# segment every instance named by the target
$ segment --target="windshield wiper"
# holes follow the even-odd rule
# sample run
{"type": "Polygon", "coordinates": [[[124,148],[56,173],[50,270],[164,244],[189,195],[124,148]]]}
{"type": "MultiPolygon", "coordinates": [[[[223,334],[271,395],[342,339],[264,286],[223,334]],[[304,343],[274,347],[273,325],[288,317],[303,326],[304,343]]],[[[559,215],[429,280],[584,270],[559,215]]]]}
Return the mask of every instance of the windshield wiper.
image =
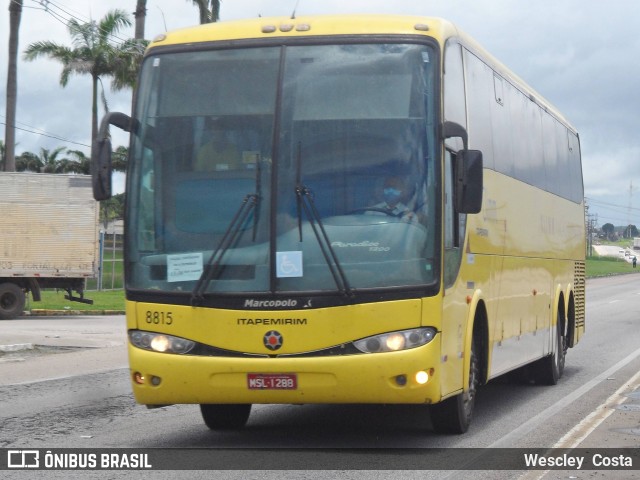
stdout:
{"type": "MultiPolygon", "coordinates": [[[[236,241],[243,225],[247,219],[252,210],[254,210],[259,200],[258,194],[246,194],[239,208],[226,230],[222,239],[205,266],[201,275],[192,293],[191,300],[192,306],[198,306],[202,304],[203,294],[211,281],[219,276],[224,267],[222,263],[223,256],[236,241]]],[[[254,227],[254,239],[255,237],[255,225],[254,227]]]]}
{"type": "Polygon", "coordinates": [[[309,188],[302,183],[301,176],[301,144],[298,142],[298,149],[296,161],[296,183],[295,192],[297,199],[298,224],[300,239],[302,243],[302,216],[301,211],[303,208],[318,242],[320,249],[339,291],[346,296],[352,297],[353,293],[348,280],[329,238],[319,213],[315,205],[313,194],[309,188]]]}
{"type": "Polygon", "coordinates": [[[226,230],[220,243],[212,254],[203,271],[192,293],[191,302],[193,306],[202,305],[203,295],[212,279],[218,278],[224,267],[221,262],[224,255],[236,241],[240,232],[242,226],[247,219],[250,213],[255,210],[253,221],[253,232],[252,239],[255,243],[256,238],[259,218],[259,208],[257,208],[261,195],[261,175],[262,175],[260,154],[256,154],[256,175],[255,179],[256,189],[256,193],[245,195],[239,209],[236,213],[226,230]]]}

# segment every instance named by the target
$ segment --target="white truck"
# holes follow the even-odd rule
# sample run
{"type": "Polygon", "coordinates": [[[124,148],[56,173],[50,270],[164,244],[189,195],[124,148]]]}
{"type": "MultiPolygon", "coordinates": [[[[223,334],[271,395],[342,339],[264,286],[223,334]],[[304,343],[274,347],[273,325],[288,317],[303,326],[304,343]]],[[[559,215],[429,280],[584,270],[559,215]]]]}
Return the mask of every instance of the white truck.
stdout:
{"type": "Polygon", "coordinates": [[[98,203],[92,197],[91,176],[16,172],[0,172],[0,320],[13,319],[23,313],[27,293],[31,293],[34,302],[41,300],[41,287],[67,290],[67,300],[93,303],[84,297],[85,280],[96,276],[99,263],[98,203]]]}
{"type": "Polygon", "coordinates": [[[640,238],[636,237],[633,240],[633,249],[636,250],[640,250],[640,238]]]}

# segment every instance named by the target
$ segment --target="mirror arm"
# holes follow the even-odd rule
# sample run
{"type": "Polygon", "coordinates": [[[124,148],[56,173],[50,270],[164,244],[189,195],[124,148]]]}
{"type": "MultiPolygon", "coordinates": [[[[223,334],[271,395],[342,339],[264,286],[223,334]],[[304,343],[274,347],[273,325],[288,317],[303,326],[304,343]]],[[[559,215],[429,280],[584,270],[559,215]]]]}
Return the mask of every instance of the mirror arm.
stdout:
{"type": "Polygon", "coordinates": [[[457,123],[449,121],[445,121],[442,126],[442,136],[444,140],[455,137],[460,137],[463,142],[463,147],[466,151],[468,148],[468,135],[466,130],[464,127],[457,123]]]}

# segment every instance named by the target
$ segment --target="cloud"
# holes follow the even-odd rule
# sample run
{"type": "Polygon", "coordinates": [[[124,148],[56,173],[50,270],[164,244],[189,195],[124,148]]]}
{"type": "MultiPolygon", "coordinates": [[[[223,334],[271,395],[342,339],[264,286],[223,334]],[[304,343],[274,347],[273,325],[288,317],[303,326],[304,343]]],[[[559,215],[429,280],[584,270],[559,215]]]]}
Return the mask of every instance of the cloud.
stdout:
{"type": "MultiPolygon", "coordinates": [[[[385,0],[299,0],[296,15],[370,12],[438,16],[450,19],[563,112],[580,133],[583,158],[586,196],[618,205],[629,205],[629,182],[640,186],[640,137],[636,132],[640,114],[640,97],[637,93],[640,65],[636,60],[640,46],[636,0],[617,0],[609,2],[586,2],[582,0],[539,0],[535,2],[512,0],[396,0],[392,2],[385,0]]],[[[32,62],[19,61],[18,125],[30,130],[37,128],[74,142],[89,145],[91,88],[89,77],[73,77],[65,89],[59,86],[60,64],[43,59],[32,62]]],[[[33,41],[50,40],[69,45],[70,38],[65,25],[44,10],[37,0],[24,0],[20,37],[20,52],[33,41]]],[[[169,29],[179,28],[197,23],[198,10],[186,0],[147,0],[146,38],[150,38],[169,29]]],[[[223,20],[271,15],[290,16],[297,2],[275,2],[271,0],[236,0],[222,2],[221,16],[223,20]]],[[[117,8],[133,11],[134,0],[64,0],[65,10],[83,19],[100,18],[110,9],[117,8]]],[[[79,145],[23,131],[17,131],[18,150],[39,151],[42,147],[52,149],[64,144],[75,150],[79,145]]],[[[130,111],[131,92],[113,93],[106,84],[106,93],[112,110],[130,111]]],[[[7,50],[0,50],[0,85],[6,85],[7,50]]],[[[8,9],[3,7],[0,12],[1,35],[8,37],[8,9]]],[[[0,121],[4,122],[5,99],[3,94],[0,98],[0,121]]],[[[125,135],[116,137],[118,144],[126,144],[125,135]]],[[[132,29],[121,34],[123,38],[133,35],[132,29]]],[[[629,208],[624,208],[619,215],[624,218],[629,208]]],[[[634,223],[640,224],[640,212],[634,223]]],[[[633,194],[630,202],[638,202],[633,194]]],[[[57,0],[50,5],[61,5],[57,0]]]]}

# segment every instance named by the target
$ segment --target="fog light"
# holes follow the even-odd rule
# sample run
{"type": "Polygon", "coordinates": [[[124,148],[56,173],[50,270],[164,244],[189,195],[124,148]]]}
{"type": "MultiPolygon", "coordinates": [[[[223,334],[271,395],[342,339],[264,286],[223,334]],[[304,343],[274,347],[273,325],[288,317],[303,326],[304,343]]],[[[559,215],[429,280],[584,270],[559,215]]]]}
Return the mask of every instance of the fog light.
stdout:
{"type": "Polygon", "coordinates": [[[425,371],[420,371],[416,373],[415,378],[416,382],[421,385],[425,384],[428,382],[429,378],[429,374],[425,371]]]}
{"type": "Polygon", "coordinates": [[[144,375],[139,372],[135,372],[133,375],[133,380],[136,384],[140,384],[140,385],[144,384],[145,380],[145,379],[144,375]]]}
{"type": "Polygon", "coordinates": [[[161,378],[156,376],[152,376],[151,379],[151,384],[155,386],[158,386],[161,382],[161,378]]]}
{"type": "Polygon", "coordinates": [[[405,386],[407,382],[407,378],[406,375],[399,375],[395,378],[397,385],[401,386],[405,386]]]}

